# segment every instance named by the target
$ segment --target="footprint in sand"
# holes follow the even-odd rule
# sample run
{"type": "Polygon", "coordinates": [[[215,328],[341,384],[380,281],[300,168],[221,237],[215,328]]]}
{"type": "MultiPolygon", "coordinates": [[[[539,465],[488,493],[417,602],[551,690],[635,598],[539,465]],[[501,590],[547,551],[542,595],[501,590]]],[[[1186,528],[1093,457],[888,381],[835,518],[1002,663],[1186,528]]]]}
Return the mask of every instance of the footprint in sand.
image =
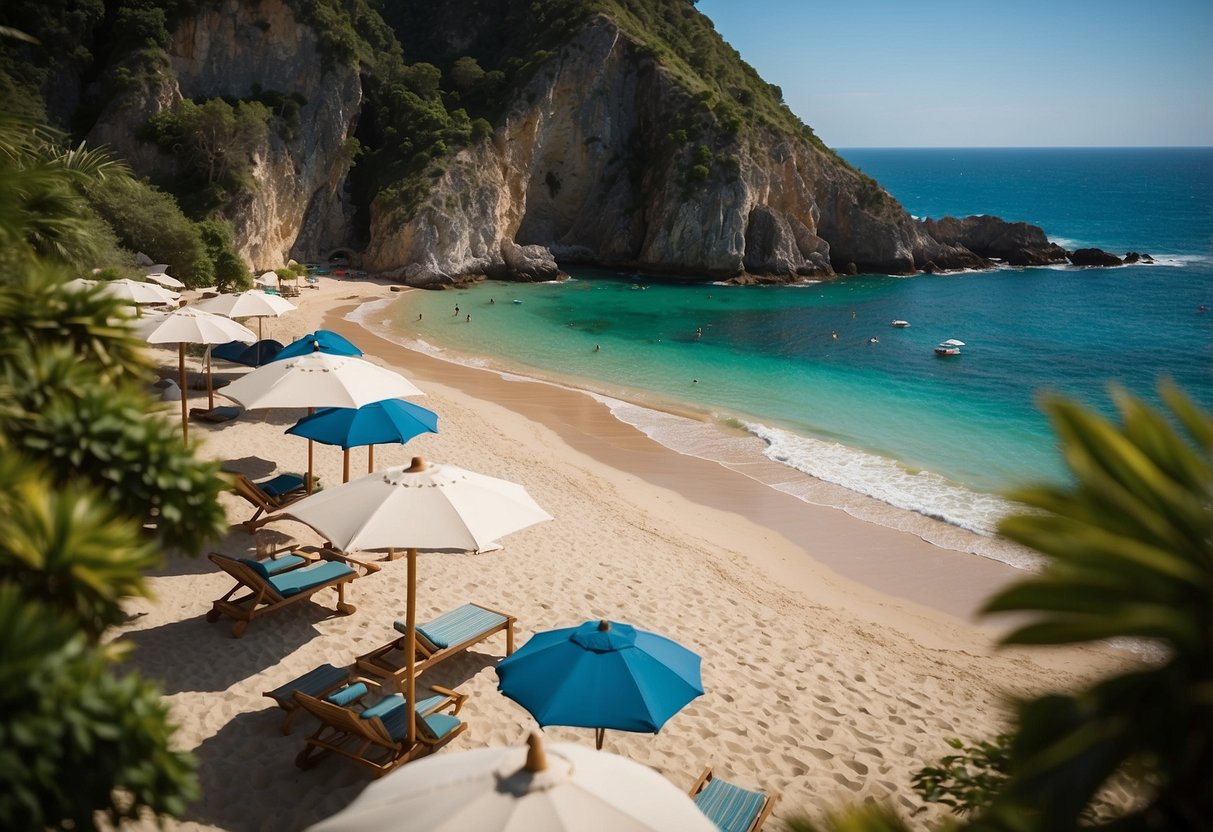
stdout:
{"type": "Polygon", "coordinates": [[[844,758],[843,763],[848,767],[858,774],[865,775],[868,773],[868,766],[856,760],[845,760],[844,758]]]}
{"type": "Polygon", "coordinates": [[[835,755],[827,750],[809,746],[806,750],[819,760],[824,761],[828,761],[834,759],[835,755]]]}
{"type": "Polygon", "coordinates": [[[840,773],[833,774],[833,779],[837,782],[845,786],[852,791],[857,791],[862,787],[862,783],[853,780],[840,773]]]}

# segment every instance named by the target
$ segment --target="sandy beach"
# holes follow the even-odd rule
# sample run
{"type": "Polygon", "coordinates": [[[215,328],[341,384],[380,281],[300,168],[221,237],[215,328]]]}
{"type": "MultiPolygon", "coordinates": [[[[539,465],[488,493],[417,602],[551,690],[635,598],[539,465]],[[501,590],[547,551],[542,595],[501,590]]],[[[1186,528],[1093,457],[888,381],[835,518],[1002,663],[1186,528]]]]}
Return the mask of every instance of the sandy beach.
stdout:
{"type": "MultiPolygon", "coordinates": [[[[671,719],[657,736],[608,731],[605,749],[653,767],[679,787],[688,788],[706,763],[737,784],[781,792],[774,820],[867,800],[887,801],[907,815],[922,805],[910,786],[911,773],[948,752],[946,737],[985,738],[1001,730],[1008,697],[1069,685],[1132,660],[1110,649],[995,650],[996,623],[973,621],[982,598],[1017,575],[1011,568],[795,499],[762,485],[762,470],[748,476],[667,450],[611,416],[604,405],[578,392],[452,364],[407,350],[344,318],[357,305],[394,296],[383,283],[322,278],[318,289],[303,289],[297,312],[264,323],[265,335],[283,342],[323,326],[349,337],[374,361],[398,369],[428,394],[415,402],[439,413],[439,432],[374,450],[377,469],[419,456],[518,482],[556,519],[505,538],[500,551],[482,554],[422,553],[419,560],[418,620],[472,601],[517,615],[521,645],[532,633],[605,617],[666,635],[702,655],[705,694],[671,719]]],[[[342,809],[371,781],[366,772],[336,757],[303,772],[293,762],[316,723],[303,716],[288,737],[280,732],[282,712],[261,694],[325,662],[340,665],[394,637],[393,620],[404,614],[404,560],[354,582],[346,596],[358,612],[334,616],[332,591],[252,623],[242,639],[232,639],[229,619],[208,625],[204,615],[233,582],[207,559],[171,555],[150,580],[156,599],[129,603],[130,621],[114,635],[138,647],[131,664],[161,683],[178,726],[177,745],[197,755],[203,796],[170,829],[299,830],[342,809]]],[[[469,730],[439,753],[521,743],[536,724],[524,710],[497,692],[494,665],[505,653],[505,638],[499,635],[425,673],[420,682],[454,687],[471,696],[461,714],[469,730]]],[[[306,469],[306,442],[283,433],[304,411],[253,411],[228,424],[190,426],[203,454],[255,478],[306,469]]],[[[318,535],[297,522],[278,519],[257,533],[261,540],[315,544],[318,535]]],[[[316,470],[325,488],[341,483],[341,449],[317,445],[316,470]]],[[[237,524],[209,549],[240,557],[254,550],[257,540],[237,524]]],[[[550,727],[547,737],[592,746],[592,730],[550,727]]],[[[251,516],[253,507],[231,493],[222,497],[233,525],[251,516]]],[[[176,350],[155,349],[165,375],[176,370],[176,350]]],[[[352,476],[366,472],[366,449],[351,451],[352,476]]],[[[206,391],[191,390],[190,406],[205,406],[206,391]]],[[[220,379],[244,373],[219,362],[220,379]]],[[[180,419],[170,404],[164,418],[180,419]]]]}

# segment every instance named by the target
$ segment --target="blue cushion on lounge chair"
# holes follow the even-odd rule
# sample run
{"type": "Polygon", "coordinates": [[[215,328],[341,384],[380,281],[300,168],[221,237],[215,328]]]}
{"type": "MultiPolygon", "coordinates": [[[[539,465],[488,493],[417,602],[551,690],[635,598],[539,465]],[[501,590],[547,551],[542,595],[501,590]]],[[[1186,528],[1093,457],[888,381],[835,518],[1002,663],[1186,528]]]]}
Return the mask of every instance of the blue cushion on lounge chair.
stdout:
{"type": "Polygon", "coordinates": [[[335,705],[345,707],[361,698],[369,692],[366,684],[362,682],[358,682],[353,684],[345,686],[326,697],[327,701],[335,705]]]}
{"type": "MultiPolygon", "coordinates": [[[[472,604],[467,604],[445,613],[431,621],[417,627],[417,632],[439,649],[444,649],[453,644],[458,644],[505,622],[507,617],[472,604]]],[[[402,633],[406,631],[405,621],[396,620],[394,625],[396,629],[402,633]]]]}
{"type": "Polygon", "coordinates": [[[257,572],[262,578],[267,579],[271,576],[307,563],[307,559],[297,555],[286,555],[275,558],[268,558],[261,560],[243,558],[239,561],[257,572]]]}
{"type": "Polygon", "coordinates": [[[429,739],[441,739],[462,723],[457,717],[446,714],[433,714],[428,716],[418,716],[418,732],[428,735],[429,739]]]}
{"type": "MultiPolygon", "coordinates": [[[[361,713],[361,718],[368,719],[375,716],[380,717],[404,704],[404,694],[396,693],[365,709],[361,713]]],[[[446,695],[436,694],[421,699],[416,702],[415,708],[418,713],[423,713],[436,707],[448,699],[446,695]]]]}
{"type": "Polygon", "coordinates": [[[271,576],[270,570],[263,564],[259,561],[247,558],[241,558],[240,562],[259,575],[263,579],[268,580],[271,576]]]}
{"type": "Polygon", "coordinates": [[[324,561],[308,567],[294,570],[282,574],[270,576],[268,581],[280,595],[287,597],[348,574],[354,574],[355,570],[343,562],[333,561],[324,561]]]}
{"type": "Polygon", "coordinates": [[[303,477],[295,474],[282,474],[264,482],[256,483],[259,489],[270,497],[279,497],[284,494],[304,487],[305,481],[303,477]]]}
{"type": "Polygon", "coordinates": [[[694,798],[696,805],[722,832],[746,832],[760,811],[766,799],[766,795],[759,791],[751,791],[730,783],[719,778],[712,778],[707,784],[694,798]]]}
{"type": "Polygon", "coordinates": [[[289,698],[294,691],[299,691],[309,695],[315,696],[330,688],[339,682],[349,678],[350,672],[349,668],[337,668],[327,662],[303,675],[271,691],[267,695],[275,699],[282,699],[289,698]]]}

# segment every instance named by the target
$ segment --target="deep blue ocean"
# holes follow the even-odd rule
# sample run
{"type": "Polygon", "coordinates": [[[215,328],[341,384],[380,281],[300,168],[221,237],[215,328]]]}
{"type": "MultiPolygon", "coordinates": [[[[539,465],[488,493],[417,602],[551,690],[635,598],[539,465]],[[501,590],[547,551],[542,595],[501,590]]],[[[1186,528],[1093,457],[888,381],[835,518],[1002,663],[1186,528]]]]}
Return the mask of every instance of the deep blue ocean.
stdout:
{"type": "Polygon", "coordinates": [[[1059,267],[908,277],[866,275],[787,287],[731,287],[572,267],[573,281],[535,285],[486,283],[455,292],[411,293],[394,310],[394,326],[401,340],[446,356],[587,388],[604,397],[616,414],[673,448],[742,468],[748,455],[762,454],[787,466],[788,478],[775,487],[952,545],[1014,562],[1017,556],[993,542],[957,542],[918,526],[910,516],[938,518],[983,538],[1011,507],[1000,495],[1013,486],[1066,478],[1038,400],[1045,393],[1072,397],[1110,412],[1107,386],[1112,381],[1151,399],[1161,377],[1170,376],[1205,408],[1213,408],[1213,149],[855,149],[839,153],[881,183],[917,218],[983,213],[1039,225],[1062,246],[1149,253],[1157,263],[1109,269],[1059,267]],[[960,356],[939,358],[932,347],[950,337],[966,343],[960,356]],[[843,487],[824,491],[803,474],[843,487]],[[706,422],[670,416],[670,411],[700,414],[706,422]],[[909,328],[891,328],[894,319],[911,322],[909,328]]]}

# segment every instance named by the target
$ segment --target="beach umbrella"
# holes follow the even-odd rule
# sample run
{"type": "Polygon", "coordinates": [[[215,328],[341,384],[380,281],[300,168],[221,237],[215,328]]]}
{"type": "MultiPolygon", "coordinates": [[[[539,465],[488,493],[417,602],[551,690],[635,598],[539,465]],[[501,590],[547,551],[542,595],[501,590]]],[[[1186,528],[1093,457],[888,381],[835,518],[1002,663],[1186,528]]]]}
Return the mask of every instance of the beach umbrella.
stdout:
{"type": "Polygon", "coordinates": [[[253,317],[258,319],[258,339],[262,339],[262,318],[267,317],[278,317],[298,308],[294,304],[277,295],[270,295],[256,289],[239,293],[221,294],[194,304],[195,308],[222,315],[231,319],[253,317]]]}
{"type": "Polygon", "coordinates": [[[605,729],[656,733],[668,719],[704,692],[700,672],[700,657],[668,638],[637,629],[632,626],[603,620],[587,622],[579,626],[537,633],[523,647],[497,665],[500,692],[529,711],[540,724],[596,728],[596,747],[602,748],[605,729]]]}
{"type": "Polygon", "coordinates": [[[166,265],[156,265],[151,267],[146,275],[146,279],[152,281],[166,287],[174,289],[184,288],[185,284],[181,281],[174,278],[165,273],[166,265]]]}
{"type": "Polygon", "coordinates": [[[445,464],[428,464],[417,456],[409,467],[392,467],[312,495],[292,504],[283,514],[311,527],[342,551],[407,548],[406,640],[406,691],[409,744],[416,742],[415,715],[416,601],[416,549],[454,549],[476,552],[496,545],[498,538],[552,518],[529,495],[521,485],[445,464]]]}
{"type": "MultiPolygon", "coordinates": [[[[333,355],[316,351],[301,357],[272,362],[253,371],[224,388],[223,395],[234,400],[249,410],[271,408],[317,407],[337,407],[356,408],[383,399],[425,395],[422,391],[400,374],[357,357],[333,355]]],[[[313,447],[308,439],[308,491],[312,489],[313,447]]]]}
{"type": "Polygon", "coordinates": [[[715,832],[716,826],[701,812],[689,796],[651,768],[621,756],[568,743],[543,744],[537,732],[532,734],[526,747],[484,748],[423,758],[371,784],[341,812],[309,828],[309,832],[335,832],[388,829],[451,832],[458,830],[493,830],[497,832],[570,832],[574,830],[607,829],[622,832],[665,832],[670,829],[691,832],[715,832]]]}
{"type": "Polygon", "coordinates": [[[326,408],[302,419],[287,431],[288,434],[301,436],[326,444],[343,447],[343,482],[349,481],[349,451],[350,447],[369,446],[367,474],[373,472],[374,444],[403,443],[424,432],[437,433],[437,414],[427,409],[399,399],[389,399],[356,408],[326,408]]]}
{"type": "Polygon", "coordinates": [[[249,367],[259,367],[274,361],[284,346],[279,341],[272,339],[263,339],[249,345],[236,341],[218,345],[212,348],[212,356],[234,363],[249,367]]]}
{"type": "Polygon", "coordinates": [[[267,288],[277,288],[279,283],[279,279],[277,275],[274,271],[266,271],[253,281],[254,284],[267,288]]]}
{"type": "MultiPolygon", "coordinates": [[[[184,354],[186,342],[210,345],[238,341],[250,343],[256,340],[256,336],[244,326],[227,318],[187,307],[166,314],[148,318],[139,325],[136,331],[146,342],[154,344],[177,343],[179,352],[179,383],[181,394],[183,440],[188,440],[188,425],[184,354]]],[[[213,388],[210,370],[210,354],[208,348],[207,358],[208,397],[209,407],[213,409],[213,388]]]]}
{"type": "Polygon", "coordinates": [[[101,293],[134,304],[155,304],[172,302],[180,298],[180,293],[165,288],[154,284],[124,278],[101,283],[101,293]]]}
{"type": "Polygon", "coordinates": [[[279,355],[280,360],[306,355],[317,351],[335,355],[363,356],[363,352],[351,342],[334,332],[322,329],[300,337],[284,348],[279,355]]]}

